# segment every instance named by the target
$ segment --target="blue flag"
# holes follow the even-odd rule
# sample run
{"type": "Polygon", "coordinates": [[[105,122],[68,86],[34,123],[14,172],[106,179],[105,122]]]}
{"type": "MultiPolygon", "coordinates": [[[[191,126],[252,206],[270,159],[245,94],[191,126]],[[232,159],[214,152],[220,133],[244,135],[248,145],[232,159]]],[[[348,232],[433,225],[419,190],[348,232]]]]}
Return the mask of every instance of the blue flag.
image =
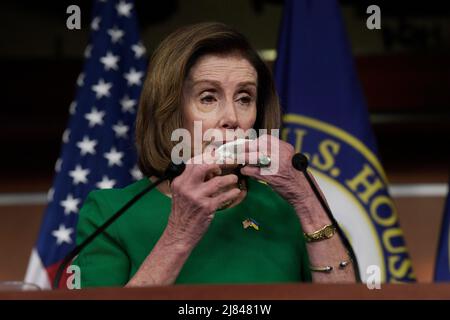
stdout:
{"type": "Polygon", "coordinates": [[[132,0],[104,1],[94,1],[90,41],[85,51],[85,61],[82,73],[78,76],[76,97],[70,108],[70,118],[68,126],[63,135],[62,153],[56,163],[53,186],[48,195],[48,203],[36,245],[32,253],[25,281],[37,284],[44,288],[49,288],[59,263],[75,245],[77,214],[89,192],[95,189],[112,188],[120,188],[142,177],[136,165],[136,154],[134,146],[134,126],[136,111],[145,72],[146,64],[145,50],[140,41],[135,8],[132,0]]]}
{"type": "Polygon", "coordinates": [[[414,281],[412,267],[398,222],[395,206],[387,191],[388,182],[378,157],[373,133],[371,129],[367,107],[355,72],[352,55],[337,1],[327,0],[286,0],[275,66],[276,84],[284,114],[283,123],[282,138],[293,144],[298,152],[306,154],[309,158],[311,168],[325,194],[333,212],[351,242],[358,259],[362,281],[373,281],[376,276],[382,282],[405,282],[414,281]]]}
{"type": "Polygon", "coordinates": [[[440,238],[437,258],[435,270],[435,281],[450,281],[450,182],[449,184],[449,193],[447,197],[446,206],[443,217],[442,222],[441,229],[442,227],[440,238]]]}

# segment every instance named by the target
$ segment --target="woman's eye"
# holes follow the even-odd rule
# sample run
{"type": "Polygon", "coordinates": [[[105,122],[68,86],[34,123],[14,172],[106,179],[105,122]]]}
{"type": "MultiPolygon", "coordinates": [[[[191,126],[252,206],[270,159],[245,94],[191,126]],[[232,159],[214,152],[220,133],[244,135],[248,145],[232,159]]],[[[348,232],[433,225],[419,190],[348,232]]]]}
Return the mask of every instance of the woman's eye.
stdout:
{"type": "Polygon", "coordinates": [[[238,99],[238,101],[242,104],[247,105],[251,103],[252,102],[252,98],[249,96],[245,96],[238,99]]]}
{"type": "Polygon", "coordinates": [[[201,102],[206,104],[210,104],[215,102],[215,97],[213,96],[206,96],[201,98],[201,102]]]}

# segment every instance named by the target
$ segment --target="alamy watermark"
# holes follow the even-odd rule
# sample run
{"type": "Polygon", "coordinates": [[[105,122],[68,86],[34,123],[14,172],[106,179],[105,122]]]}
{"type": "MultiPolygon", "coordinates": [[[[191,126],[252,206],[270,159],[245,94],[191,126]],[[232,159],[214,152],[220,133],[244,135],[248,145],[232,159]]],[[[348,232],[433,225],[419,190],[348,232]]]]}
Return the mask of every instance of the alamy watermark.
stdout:
{"type": "Polygon", "coordinates": [[[81,28],[81,10],[79,6],[77,5],[69,5],[66,9],[66,14],[70,14],[66,20],[66,27],[70,30],[80,30],[81,28]]]}
{"type": "Polygon", "coordinates": [[[69,290],[80,289],[81,289],[81,270],[79,266],[75,265],[71,265],[67,267],[66,272],[69,275],[66,281],[66,286],[69,290]]]}
{"type": "Polygon", "coordinates": [[[371,5],[367,7],[366,13],[371,15],[367,18],[366,23],[366,25],[369,30],[372,30],[377,29],[377,30],[381,29],[381,10],[379,6],[377,5],[371,5]]]}
{"type": "Polygon", "coordinates": [[[377,289],[381,289],[381,268],[377,265],[369,265],[366,269],[366,275],[368,275],[367,279],[366,280],[366,285],[369,290],[377,289]]]}

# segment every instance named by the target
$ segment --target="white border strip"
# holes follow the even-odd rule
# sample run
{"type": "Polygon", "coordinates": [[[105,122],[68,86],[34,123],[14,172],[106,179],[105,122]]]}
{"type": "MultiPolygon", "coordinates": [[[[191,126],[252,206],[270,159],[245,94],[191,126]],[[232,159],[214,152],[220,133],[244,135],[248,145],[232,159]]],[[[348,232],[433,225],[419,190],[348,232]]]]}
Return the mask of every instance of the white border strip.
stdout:
{"type": "Polygon", "coordinates": [[[43,205],[47,204],[47,193],[37,192],[39,193],[0,193],[0,206],[4,206],[25,205],[43,205]]]}
{"type": "Polygon", "coordinates": [[[392,197],[446,197],[448,193],[448,184],[428,183],[423,183],[421,184],[393,184],[389,187],[389,191],[392,197]]]}
{"type": "MultiPolygon", "coordinates": [[[[392,184],[389,188],[390,195],[397,198],[402,197],[446,197],[449,191],[448,185],[444,183],[420,183],[416,184],[392,184]]],[[[47,204],[47,193],[37,192],[39,193],[6,193],[0,194],[0,206],[32,205],[43,205],[47,204]]]]}

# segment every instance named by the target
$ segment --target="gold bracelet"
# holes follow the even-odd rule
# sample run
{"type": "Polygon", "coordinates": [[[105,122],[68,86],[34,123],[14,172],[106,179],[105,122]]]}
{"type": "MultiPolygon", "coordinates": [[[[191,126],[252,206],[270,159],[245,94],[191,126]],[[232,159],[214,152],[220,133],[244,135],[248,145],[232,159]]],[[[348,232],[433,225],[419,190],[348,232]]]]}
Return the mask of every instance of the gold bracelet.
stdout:
{"type": "Polygon", "coordinates": [[[330,239],[336,232],[336,227],[331,224],[327,225],[326,225],[320,229],[311,233],[305,233],[304,231],[304,235],[306,242],[310,243],[311,242],[315,242],[323,240],[330,239]]]}
{"type": "MultiPolygon", "coordinates": [[[[329,273],[334,269],[332,266],[314,266],[310,265],[310,270],[314,272],[318,272],[329,273]]],[[[342,270],[346,268],[352,261],[351,259],[347,260],[344,260],[340,262],[339,263],[338,268],[342,270]]]]}
{"type": "Polygon", "coordinates": [[[321,267],[311,266],[310,264],[310,270],[314,272],[318,272],[329,273],[333,270],[333,267],[331,266],[325,266],[321,267]]]}

